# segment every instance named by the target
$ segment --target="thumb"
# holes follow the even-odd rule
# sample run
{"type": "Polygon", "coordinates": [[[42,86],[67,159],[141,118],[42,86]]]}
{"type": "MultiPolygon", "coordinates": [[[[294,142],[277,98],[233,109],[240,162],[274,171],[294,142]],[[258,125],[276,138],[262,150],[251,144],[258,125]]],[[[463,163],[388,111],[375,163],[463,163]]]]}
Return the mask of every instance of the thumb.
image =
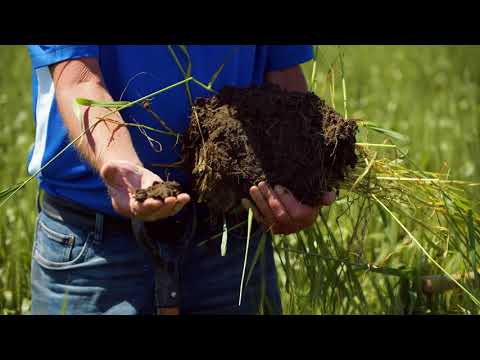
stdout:
{"type": "Polygon", "coordinates": [[[141,174],[136,167],[129,163],[117,161],[111,161],[113,162],[108,162],[103,165],[100,170],[100,175],[103,179],[107,186],[116,188],[120,190],[121,189],[127,188],[131,190],[135,188],[135,185],[140,185],[140,180],[141,174]]]}
{"type": "Polygon", "coordinates": [[[108,187],[120,189],[126,186],[125,179],[126,174],[116,163],[112,162],[107,162],[101,167],[100,171],[100,175],[108,187]]]}
{"type": "Polygon", "coordinates": [[[100,171],[100,175],[103,180],[108,183],[113,183],[118,172],[118,169],[111,162],[107,162],[101,167],[100,171]]]}

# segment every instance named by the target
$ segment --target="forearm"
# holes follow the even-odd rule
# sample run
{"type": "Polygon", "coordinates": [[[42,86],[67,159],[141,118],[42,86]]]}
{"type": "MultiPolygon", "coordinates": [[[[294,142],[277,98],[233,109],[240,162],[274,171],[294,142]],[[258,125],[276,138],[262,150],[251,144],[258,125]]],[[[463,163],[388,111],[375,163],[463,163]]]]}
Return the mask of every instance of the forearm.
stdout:
{"type": "Polygon", "coordinates": [[[300,92],[307,92],[308,88],[306,80],[300,65],[296,65],[296,66],[281,70],[268,72],[265,75],[265,81],[279,85],[282,89],[293,92],[295,91],[300,92]]]}
{"type": "MultiPolygon", "coordinates": [[[[81,142],[77,142],[77,148],[82,155],[96,170],[100,170],[103,164],[112,160],[126,160],[141,165],[140,161],[133,146],[129,132],[118,112],[107,117],[115,122],[98,120],[112,111],[98,107],[82,108],[82,116],[83,128],[87,130],[81,142]]],[[[105,101],[111,101],[112,99],[101,78],[101,74],[91,75],[99,70],[95,60],[92,66],[92,60],[74,60],[62,63],[51,68],[54,79],[57,105],[71,138],[76,138],[82,133],[82,127],[73,110],[73,102],[78,97],[105,101]]]]}

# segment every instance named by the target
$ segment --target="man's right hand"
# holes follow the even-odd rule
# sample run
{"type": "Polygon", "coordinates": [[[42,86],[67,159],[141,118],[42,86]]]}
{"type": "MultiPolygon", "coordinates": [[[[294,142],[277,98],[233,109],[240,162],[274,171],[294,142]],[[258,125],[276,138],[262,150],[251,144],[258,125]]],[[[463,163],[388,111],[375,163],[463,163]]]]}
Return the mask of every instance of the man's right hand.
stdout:
{"type": "MultiPolygon", "coordinates": [[[[124,121],[119,113],[111,114],[111,110],[95,107],[86,110],[82,117],[85,129],[94,128],[85,132],[86,141],[77,144],[77,148],[90,165],[99,171],[109,191],[114,210],[125,217],[137,219],[141,221],[154,221],[172,216],[181,210],[190,200],[190,195],[183,193],[175,197],[169,197],[163,200],[147,199],[142,203],[135,201],[134,194],[137,189],[149,187],[155,181],[162,181],[159,176],[146,169],[142,166],[131,140],[127,127],[123,125],[124,121]],[[95,122],[109,113],[109,118],[117,122],[116,126],[100,122],[98,126],[92,126],[95,122]]],[[[72,138],[79,136],[82,129],[79,120],[73,110],[72,102],[77,98],[83,98],[112,101],[112,97],[105,86],[97,58],[90,58],[70,59],[50,66],[51,71],[55,86],[55,94],[59,110],[72,138]]]]}
{"type": "Polygon", "coordinates": [[[100,174],[108,188],[114,210],[124,216],[137,219],[143,221],[154,221],[166,218],[174,215],[180,211],[190,200],[190,196],[184,192],[175,197],[167,197],[164,201],[149,198],[142,203],[135,200],[134,194],[137,189],[149,187],[155,181],[163,182],[159,176],[139,165],[128,161],[116,160],[107,162],[100,168],[100,174]]]}

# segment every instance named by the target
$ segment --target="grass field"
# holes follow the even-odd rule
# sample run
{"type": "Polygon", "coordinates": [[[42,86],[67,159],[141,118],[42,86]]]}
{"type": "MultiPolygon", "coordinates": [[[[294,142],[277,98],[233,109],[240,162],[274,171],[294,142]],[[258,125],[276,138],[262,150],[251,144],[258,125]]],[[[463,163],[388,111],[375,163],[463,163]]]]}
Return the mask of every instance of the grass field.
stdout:
{"type": "MultiPolygon", "coordinates": [[[[480,68],[477,63],[480,53],[479,46],[320,46],[317,68],[317,94],[331,102],[331,78],[326,75],[340,52],[344,53],[344,70],[349,117],[371,121],[409,136],[410,142],[402,147],[422,170],[443,172],[449,169],[451,178],[480,182],[480,104],[480,68]]],[[[277,238],[275,243],[279,252],[277,257],[285,312],[299,314],[395,314],[408,312],[431,313],[479,313],[478,308],[459,289],[431,298],[424,298],[413,290],[418,276],[440,274],[409,239],[404,230],[376,207],[369,212],[369,218],[361,221],[363,237],[358,239],[342,235],[341,228],[348,234],[350,224],[335,221],[343,205],[338,203],[323,212],[317,226],[295,237],[277,238]],[[363,269],[360,265],[367,263],[398,269],[408,268],[414,272],[408,280],[363,269]],[[359,253],[357,264],[347,265],[337,260],[353,249],[359,253]],[[282,252],[286,245],[292,251],[282,252]],[[314,260],[316,254],[325,260],[314,260]]],[[[30,64],[26,48],[19,46],[0,46],[0,63],[4,70],[0,75],[0,190],[10,186],[26,176],[26,157],[34,137],[32,114],[30,64]]],[[[29,276],[30,256],[35,224],[36,206],[35,202],[36,184],[32,182],[0,210],[0,314],[29,313],[29,276]]],[[[419,224],[409,222],[409,228],[445,268],[457,273],[470,271],[460,255],[465,249],[441,242],[431,243],[419,224]]],[[[334,66],[335,106],[340,113],[344,111],[341,76],[337,61],[334,66]]],[[[360,204],[350,207],[348,218],[354,219],[360,204]]],[[[478,202],[478,191],[471,190],[468,196],[478,202]]],[[[304,71],[310,79],[312,64],[307,64],[304,71]]],[[[367,140],[373,142],[377,135],[371,134],[367,140]]],[[[471,205],[478,210],[478,203],[471,205]]]]}

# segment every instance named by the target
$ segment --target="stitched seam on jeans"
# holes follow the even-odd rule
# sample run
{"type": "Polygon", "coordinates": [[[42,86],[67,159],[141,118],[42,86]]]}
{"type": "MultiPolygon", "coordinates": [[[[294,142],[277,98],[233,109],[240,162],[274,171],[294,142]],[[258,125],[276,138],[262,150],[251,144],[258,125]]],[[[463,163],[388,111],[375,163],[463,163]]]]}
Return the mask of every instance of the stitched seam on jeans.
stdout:
{"type": "Polygon", "coordinates": [[[39,220],[39,225],[42,229],[47,235],[50,239],[63,244],[73,245],[74,242],[76,238],[73,234],[69,234],[67,235],[59,233],[49,228],[43,221],[39,220]]]}
{"type": "Polygon", "coordinates": [[[36,223],[34,236],[35,236],[33,245],[32,247],[31,258],[33,258],[35,253],[37,250],[37,246],[38,240],[37,242],[38,237],[38,233],[39,223],[40,220],[38,216],[37,219],[36,223]]]}
{"type": "Polygon", "coordinates": [[[90,243],[92,239],[92,234],[94,233],[89,233],[82,249],[75,259],[67,262],[56,262],[45,259],[37,250],[34,254],[34,259],[42,266],[47,269],[60,270],[63,268],[74,265],[87,253],[90,243]]]}

